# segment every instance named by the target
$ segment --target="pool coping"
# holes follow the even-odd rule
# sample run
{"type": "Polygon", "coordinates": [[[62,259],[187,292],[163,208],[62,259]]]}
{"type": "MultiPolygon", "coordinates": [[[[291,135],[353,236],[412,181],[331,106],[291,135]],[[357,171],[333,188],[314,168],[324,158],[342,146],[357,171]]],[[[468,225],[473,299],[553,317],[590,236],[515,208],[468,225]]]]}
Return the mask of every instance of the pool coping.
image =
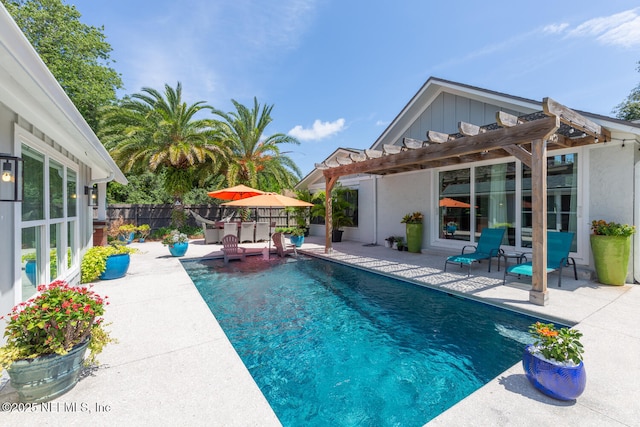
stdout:
{"type": "MultiPolygon", "coordinates": [[[[94,290],[110,296],[111,304],[105,316],[120,343],[106,348],[100,359],[104,365],[88,374],[67,394],[55,400],[61,409],[55,412],[14,412],[1,415],[13,426],[39,422],[46,425],[91,423],[95,425],[139,425],[152,422],[158,425],[211,425],[211,421],[230,426],[276,426],[280,423],[177,258],[172,258],[160,243],[133,244],[144,252],[133,257],[129,273],[122,279],[98,282],[94,290]],[[72,403],[109,406],[109,412],[63,410],[72,403]]],[[[445,253],[413,254],[346,241],[335,244],[333,253],[325,256],[359,267],[377,260],[397,270],[388,276],[405,280],[419,271],[434,271],[416,278],[424,281],[441,280],[440,289],[494,304],[502,303],[517,312],[524,307],[537,317],[570,321],[584,333],[585,361],[588,377],[585,393],[575,402],[561,402],[545,397],[529,385],[518,363],[433,420],[427,425],[556,425],[560,416],[566,425],[639,425],[640,411],[636,396],[640,395],[640,333],[640,286],[611,287],[588,281],[565,280],[561,289],[549,287],[550,299],[547,307],[532,306],[528,301],[528,290],[518,284],[502,286],[500,274],[472,269],[472,277],[454,272],[442,273],[445,253]]],[[[221,246],[203,244],[193,240],[184,259],[219,258],[221,246]]],[[[302,252],[325,257],[321,238],[306,238],[302,252]]]]}

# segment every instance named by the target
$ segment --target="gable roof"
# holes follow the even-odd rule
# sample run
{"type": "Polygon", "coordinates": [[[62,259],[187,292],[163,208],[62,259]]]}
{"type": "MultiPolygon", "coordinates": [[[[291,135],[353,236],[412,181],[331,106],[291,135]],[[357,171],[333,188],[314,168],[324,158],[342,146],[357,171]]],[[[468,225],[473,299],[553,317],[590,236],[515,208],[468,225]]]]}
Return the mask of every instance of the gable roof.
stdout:
{"type": "Polygon", "coordinates": [[[82,162],[88,165],[92,171],[91,180],[111,177],[122,184],[127,184],[127,179],[123,174],[40,57],[0,2],[0,101],[33,125],[82,162]]]}
{"type": "MultiPolygon", "coordinates": [[[[534,119],[546,116],[542,112],[542,102],[442,79],[431,76],[370,147],[378,151],[386,144],[394,144],[401,140],[411,126],[439,95],[446,93],[489,104],[507,112],[513,112],[520,116],[534,119]]],[[[624,133],[640,136],[640,124],[591,113],[575,110],[579,114],[594,121],[602,127],[624,133]]],[[[315,168],[304,180],[306,186],[323,176],[322,172],[315,168]],[[315,180],[307,179],[315,176],[315,180]]],[[[569,126],[563,125],[564,129],[560,128],[560,132],[571,130],[569,126]]],[[[495,124],[489,124],[488,128],[496,128],[495,124]]],[[[485,123],[474,123],[478,125],[488,125],[485,123]]]]}

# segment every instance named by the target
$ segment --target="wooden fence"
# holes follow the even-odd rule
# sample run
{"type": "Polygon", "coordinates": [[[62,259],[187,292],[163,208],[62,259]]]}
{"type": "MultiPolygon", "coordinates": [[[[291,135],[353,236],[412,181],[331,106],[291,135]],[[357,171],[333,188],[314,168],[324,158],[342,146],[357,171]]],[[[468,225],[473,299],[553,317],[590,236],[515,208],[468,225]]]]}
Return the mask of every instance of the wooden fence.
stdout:
{"type": "MultiPolygon", "coordinates": [[[[108,221],[112,221],[122,217],[125,223],[131,223],[137,226],[143,224],[149,224],[152,231],[163,227],[167,227],[171,226],[171,214],[173,205],[169,204],[160,205],[138,204],[114,204],[108,206],[106,210],[108,221]]],[[[238,208],[221,207],[214,205],[204,205],[185,205],[184,207],[187,214],[187,224],[191,226],[197,226],[195,219],[187,211],[193,211],[203,217],[212,220],[219,220],[234,213],[234,219],[240,219],[240,213],[238,208]]],[[[284,227],[295,226],[296,224],[293,214],[285,211],[283,208],[248,208],[251,221],[268,221],[275,222],[277,227],[284,227]]]]}

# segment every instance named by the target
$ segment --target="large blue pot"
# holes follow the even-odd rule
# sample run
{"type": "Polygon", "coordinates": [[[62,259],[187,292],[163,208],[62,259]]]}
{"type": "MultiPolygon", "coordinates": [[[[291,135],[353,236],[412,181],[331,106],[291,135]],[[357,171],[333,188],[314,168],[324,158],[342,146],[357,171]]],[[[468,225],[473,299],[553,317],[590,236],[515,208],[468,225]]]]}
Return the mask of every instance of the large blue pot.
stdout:
{"type": "Polygon", "coordinates": [[[295,245],[297,247],[301,247],[304,241],[304,236],[295,236],[293,234],[290,238],[291,243],[295,245]]]}
{"type": "Polygon", "coordinates": [[[187,251],[188,247],[188,242],[184,243],[176,243],[172,245],[169,245],[169,250],[172,256],[177,257],[179,257],[184,256],[187,251]]]}
{"type": "Polygon", "coordinates": [[[111,255],[107,257],[106,262],[106,269],[99,277],[100,280],[108,280],[120,278],[126,275],[130,264],[130,256],[127,252],[127,254],[121,254],[111,255]]]}
{"type": "Polygon", "coordinates": [[[21,402],[47,402],[65,393],[74,387],[78,380],[83,360],[90,340],[88,337],[85,341],[75,346],[65,355],[51,354],[30,359],[16,361],[11,364],[8,370],[12,385],[18,393],[21,402]]]}
{"type": "Polygon", "coordinates": [[[523,355],[523,366],[526,376],[533,386],[543,393],[553,398],[566,401],[575,399],[583,393],[586,385],[586,372],[583,362],[576,366],[563,366],[554,364],[538,357],[532,351],[534,346],[528,345],[525,349],[523,355]]]}
{"type": "Polygon", "coordinates": [[[34,260],[30,260],[26,262],[25,268],[25,272],[27,277],[31,283],[32,285],[37,286],[36,262],[35,260],[34,260]]]}

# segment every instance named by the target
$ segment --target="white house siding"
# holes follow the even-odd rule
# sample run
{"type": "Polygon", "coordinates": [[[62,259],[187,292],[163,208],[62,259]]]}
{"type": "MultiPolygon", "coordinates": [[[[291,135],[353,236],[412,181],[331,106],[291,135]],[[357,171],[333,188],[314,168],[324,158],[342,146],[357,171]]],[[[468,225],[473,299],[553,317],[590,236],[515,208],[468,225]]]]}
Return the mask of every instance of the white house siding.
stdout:
{"type": "Polygon", "coordinates": [[[430,213],[432,204],[431,199],[431,171],[420,171],[384,176],[378,179],[378,244],[384,244],[384,239],[390,236],[405,236],[406,227],[401,221],[404,215],[418,211],[422,212],[425,216],[423,231],[423,247],[425,247],[430,238],[428,225],[432,219],[430,213]]]}
{"type": "MultiPolygon", "coordinates": [[[[625,224],[634,224],[634,168],[636,160],[636,145],[631,141],[627,142],[623,148],[620,141],[610,143],[597,145],[590,150],[588,186],[589,184],[589,209],[588,216],[584,218],[589,227],[592,220],[603,219],[607,221],[613,221],[625,224]]],[[[627,280],[632,282],[633,262],[629,262],[629,274],[627,280]]],[[[593,260],[591,251],[587,251],[590,255],[589,265],[593,267],[593,260]]],[[[632,247],[631,261],[635,258],[632,247]]]]}
{"type": "Polygon", "coordinates": [[[458,133],[458,123],[462,121],[480,126],[496,122],[496,112],[502,111],[515,115],[522,115],[535,111],[524,108],[520,110],[515,110],[453,94],[442,92],[425,108],[396,140],[383,142],[388,144],[402,145],[402,139],[406,137],[425,141],[428,130],[452,134],[458,133]]]}
{"type": "MultiPolygon", "coordinates": [[[[16,204],[9,202],[0,202],[0,240],[4,243],[1,247],[0,252],[0,316],[8,313],[16,301],[14,289],[18,279],[15,275],[18,260],[11,255],[16,251],[19,251],[18,239],[19,233],[14,225],[16,220],[16,204]]],[[[0,153],[13,153],[13,123],[14,113],[0,102],[0,153]]]]}

